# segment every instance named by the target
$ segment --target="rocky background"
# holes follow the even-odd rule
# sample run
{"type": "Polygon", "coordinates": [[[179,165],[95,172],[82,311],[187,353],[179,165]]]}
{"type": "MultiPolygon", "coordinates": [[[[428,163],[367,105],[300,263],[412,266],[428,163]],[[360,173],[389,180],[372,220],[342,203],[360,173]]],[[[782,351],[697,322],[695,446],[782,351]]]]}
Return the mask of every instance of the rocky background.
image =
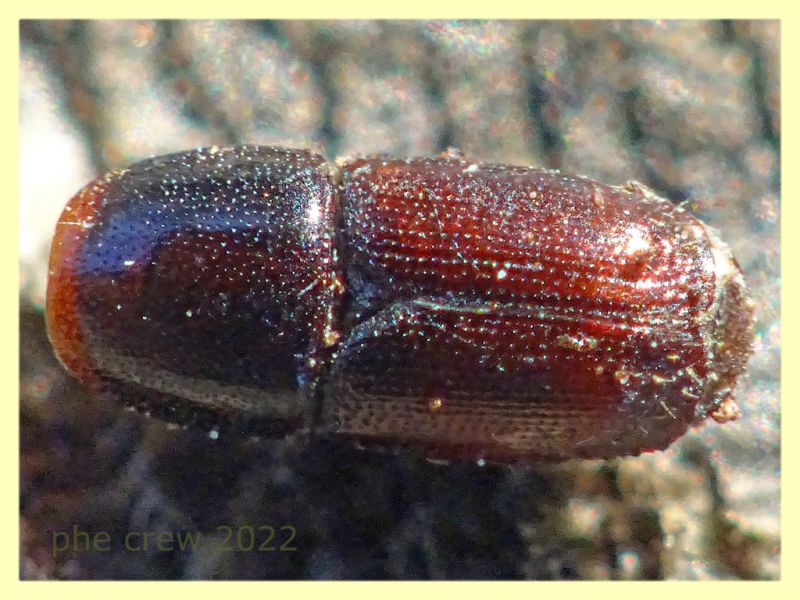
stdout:
{"type": "Polygon", "coordinates": [[[166,579],[195,578],[332,579],[779,579],[780,408],[779,399],[780,30],[777,21],[731,22],[41,22],[21,23],[21,374],[21,578],[166,579]],[[576,462],[542,468],[519,467],[436,466],[410,456],[378,456],[319,442],[300,450],[288,442],[209,438],[206,431],[183,431],[118,409],[92,397],[63,372],[50,350],[44,330],[43,306],[49,238],[65,201],[94,175],[145,157],[204,145],[246,142],[316,148],[328,157],[382,151],[405,155],[431,155],[453,146],[476,159],[553,167],[618,184],[635,178],[676,202],[685,202],[729,242],[744,271],[757,307],[757,349],[738,392],[743,418],[724,427],[711,422],[662,453],[607,462],[576,462]],[[130,532],[192,531],[207,535],[195,549],[126,548],[122,536],[130,532]],[[53,552],[55,532],[109,533],[109,547],[53,552]],[[250,526],[256,533],[255,549],[247,550],[250,526]],[[275,551],[257,552],[264,541],[275,551]]]}

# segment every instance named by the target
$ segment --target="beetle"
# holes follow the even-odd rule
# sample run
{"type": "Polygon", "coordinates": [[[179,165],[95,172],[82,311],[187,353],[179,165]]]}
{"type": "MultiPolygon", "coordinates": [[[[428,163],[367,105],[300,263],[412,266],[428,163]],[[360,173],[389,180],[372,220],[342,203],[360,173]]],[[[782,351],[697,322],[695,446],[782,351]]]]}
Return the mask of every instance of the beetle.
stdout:
{"type": "Polygon", "coordinates": [[[149,159],[97,178],[69,201],[57,225],[51,253],[46,312],[49,339],[65,368],[93,389],[171,421],[269,435],[317,435],[377,448],[409,448],[431,459],[463,458],[504,463],[615,457],[662,449],[709,416],[723,422],[738,415],[732,392],[753,347],[752,307],[740,268],[717,234],[693,215],[637,183],[614,186],[550,170],[480,163],[450,152],[435,158],[400,159],[379,155],[330,162],[308,151],[251,145],[198,149],[149,159]]]}

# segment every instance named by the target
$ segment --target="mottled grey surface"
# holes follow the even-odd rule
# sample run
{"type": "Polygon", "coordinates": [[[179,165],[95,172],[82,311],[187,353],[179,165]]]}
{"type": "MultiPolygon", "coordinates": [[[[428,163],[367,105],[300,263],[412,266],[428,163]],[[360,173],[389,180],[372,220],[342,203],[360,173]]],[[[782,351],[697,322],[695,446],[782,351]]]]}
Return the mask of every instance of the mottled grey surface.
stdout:
{"type": "Polygon", "coordinates": [[[779,389],[780,39],[778,22],[23,22],[21,56],[21,577],[30,578],[386,578],[774,579],[779,577],[779,389]],[[729,242],[746,275],[756,306],[757,350],[738,392],[743,418],[724,427],[711,422],[660,454],[607,462],[578,462],[544,468],[435,466],[410,456],[376,456],[321,442],[300,450],[288,442],[210,439],[205,432],[175,430],[93,399],[58,367],[44,335],[42,309],[49,238],[65,200],[96,174],[144,157],[204,145],[244,142],[317,148],[327,156],[383,151],[404,155],[431,155],[453,145],[474,159],[554,167],[618,184],[635,178],[677,202],[685,202],[729,242]],[[194,531],[208,535],[197,549],[182,551],[127,551],[120,542],[129,531],[194,531]],[[284,524],[296,528],[295,552],[226,551],[214,543],[229,525],[247,541],[249,525],[256,529],[257,547],[274,525],[276,548],[290,535],[284,524]],[[74,529],[111,533],[110,550],[52,553],[52,533],[74,529]]]}

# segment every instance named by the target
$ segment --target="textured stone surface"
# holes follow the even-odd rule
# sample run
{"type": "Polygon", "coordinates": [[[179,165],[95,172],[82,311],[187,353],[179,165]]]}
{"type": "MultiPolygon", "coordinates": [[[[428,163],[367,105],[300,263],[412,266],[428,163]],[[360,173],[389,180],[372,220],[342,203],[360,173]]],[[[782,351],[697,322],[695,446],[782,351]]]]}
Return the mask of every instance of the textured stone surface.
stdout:
{"type": "Polygon", "coordinates": [[[266,22],[121,22],[23,22],[21,56],[21,478],[22,578],[390,578],[773,579],[779,577],[779,383],[780,35],[778,22],[266,22]],[[379,456],[319,443],[300,451],[287,442],[208,438],[207,432],[176,430],[104,404],[69,379],[55,360],[44,336],[42,311],[49,239],[64,203],[98,173],[147,157],[201,145],[244,142],[309,147],[329,156],[382,151],[405,155],[433,155],[453,145],[475,159],[560,168],[615,184],[634,178],[686,207],[719,231],[741,265],[756,305],[756,351],[737,394],[744,414],[737,423],[705,425],[663,453],[609,462],[577,462],[544,469],[430,465],[408,456],[379,456]],[[275,546],[286,540],[282,525],[296,527],[295,552],[225,552],[209,541],[226,537],[220,526],[275,526],[275,546]],[[119,542],[127,531],[205,531],[208,541],[193,551],[126,551],[119,542]],[[52,553],[52,532],[73,529],[111,533],[110,551],[52,553]]]}

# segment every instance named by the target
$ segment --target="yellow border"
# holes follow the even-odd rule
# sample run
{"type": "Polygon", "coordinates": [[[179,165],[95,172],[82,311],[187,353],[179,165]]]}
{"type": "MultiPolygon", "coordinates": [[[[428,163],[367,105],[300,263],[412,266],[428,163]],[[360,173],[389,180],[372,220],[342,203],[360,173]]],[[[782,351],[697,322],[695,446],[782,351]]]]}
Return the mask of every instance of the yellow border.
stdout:
{"type": "MultiPolygon", "coordinates": [[[[782,349],[782,413],[783,435],[782,525],[783,529],[781,582],[745,583],[571,583],[260,583],[187,583],[178,590],[175,583],[41,583],[19,582],[18,419],[18,249],[17,211],[4,218],[0,267],[7,283],[1,302],[7,325],[3,329],[2,380],[7,388],[2,431],[3,478],[8,482],[2,503],[5,524],[1,555],[2,583],[9,594],[57,594],[65,598],[80,597],[163,595],[174,592],[203,596],[235,595],[241,598],[267,594],[277,599],[299,596],[375,596],[405,600],[423,594],[451,594],[465,600],[493,594],[529,597],[540,592],[578,597],[600,594],[636,598],[664,598],[687,594],[699,597],[760,593],[800,597],[797,587],[800,554],[797,550],[800,497],[795,460],[799,460],[796,409],[798,351],[792,342],[799,334],[797,323],[798,282],[791,275],[782,279],[782,338],[791,342],[782,349]]],[[[736,4],[722,1],[672,0],[657,6],[652,2],[609,0],[598,2],[559,0],[555,2],[485,1],[402,2],[309,0],[293,3],[248,2],[236,7],[217,2],[171,2],[144,0],[133,2],[73,2],[4,3],[2,26],[2,82],[11,91],[1,96],[6,143],[2,145],[2,166],[8,205],[17,207],[18,189],[18,145],[9,140],[18,140],[18,19],[23,18],[123,18],[131,17],[176,18],[350,18],[354,17],[411,18],[489,17],[494,18],[720,18],[780,18],[782,22],[782,164],[793,168],[782,170],[782,265],[798,265],[798,169],[797,134],[798,92],[797,63],[800,29],[794,3],[769,0],[736,4]]]]}
{"type": "Polygon", "coordinates": [[[288,19],[301,18],[328,19],[361,18],[490,18],[597,19],[630,18],[689,19],[736,18],[740,19],[761,18],[782,18],[788,16],[790,1],[772,0],[737,4],[719,1],[692,2],[688,0],[677,0],[659,3],[630,0],[607,0],[600,2],[589,0],[560,0],[556,2],[523,2],[511,0],[478,1],[474,0],[439,0],[435,2],[420,0],[409,0],[402,2],[376,2],[369,0],[307,0],[303,2],[279,2],[273,3],[249,0],[230,7],[218,2],[141,0],[135,3],[117,3],[80,0],[67,3],[41,0],[32,5],[24,5],[13,14],[18,18],[50,19],[101,18],[280,18],[288,19]]]}

